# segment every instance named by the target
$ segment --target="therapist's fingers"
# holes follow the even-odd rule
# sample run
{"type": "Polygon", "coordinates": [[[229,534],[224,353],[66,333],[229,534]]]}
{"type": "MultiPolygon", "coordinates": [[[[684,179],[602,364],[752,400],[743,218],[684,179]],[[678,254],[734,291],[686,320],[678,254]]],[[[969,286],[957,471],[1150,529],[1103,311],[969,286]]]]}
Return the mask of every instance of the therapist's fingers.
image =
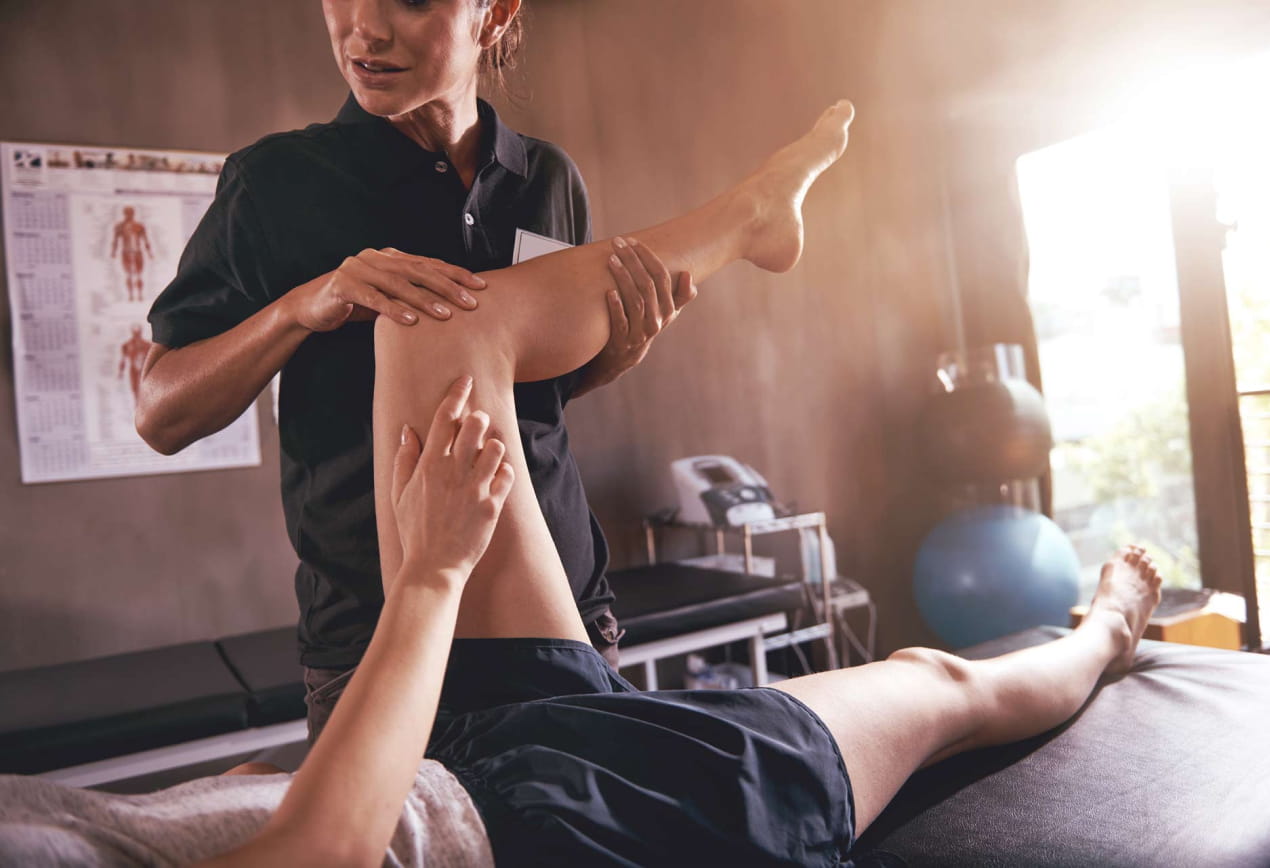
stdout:
{"type": "Polygon", "coordinates": [[[629,279],[629,283],[634,289],[634,302],[629,295],[624,297],[626,313],[632,327],[632,332],[644,337],[650,336],[658,331],[660,327],[656,283],[636,251],[627,239],[620,237],[613,239],[613,247],[629,279]]]}
{"type": "Polygon", "coordinates": [[[469,289],[485,288],[484,281],[465,269],[434,259],[405,254],[391,247],[381,250],[365,249],[354,258],[369,270],[362,275],[365,282],[391,299],[434,319],[443,320],[450,318],[454,309],[471,310],[477,306],[476,298],[469,289]]]}
{"type": "Polygon", "coordinates": [[[620,294],[617,290],[610,290],[605,294],[610,317],[610,342],[625,346],[627,342],[627,336],[631,327],[625,311],[620,294]]]}
{"type": "Polygon", "coordinates": [[[488,287],[484,278],[460,266],[439,259],[405,253],[393,247],[388,247],[379,251],[390,257],[409,263],[414,263],[430,269],[463,286],[476,290],[482,290],[488,287]]]}
{"type": "Polygon", "coordinates": [[[432,421],[427,438],[423,448],[423,457],[430,463],[450,454],[452,444],[472,389],[472,378],[468,376],[461,376],[452,383],[439,405],[432,421]]]}
{"type": "MultiPolygon", "coordinates": [[[[347,257],[322,288],[328,302],[342,307],[355,306],[370,310],[377,314],[387,316],[403,324],[409,325],[418,321],[418,313],[410,306],[395,300],[391,291],[384,291],[390,282],[395,280],[404,285],[406,281],[374,267],[359,257],[347,257]]],[[[345,310],[342,318],[350,318],[350,311],[345,310]]]]}
{"type": "Polygon", "coordinates": [[[628,260],[636,261],[623,241],[620,247],[616,238],[613,241],[613,252],[608,261],[608,267],[615,284],[624,313],[624,318],[627,322],[628,329],[636,327],[642,322],[644,305],[639,288],[629,267],[628,260]]]}
{"type": "Polygon", "coordinates": [[[696,298],[698,294],[698,290],[689,272],[682,272],[678,275],[674,295],[675,316],[685,306],[696,298]]]}
{"type": "Polygon", "coordinates": [[[467,310],[475,309],[477,305],[476,297],[457,281],[425,263],[405,260],[393,262],[397,274],[404,278],[413,289],[411,296],[425,304],[440,304],[447,301],[452,306],[467,310]]]}
{"type": "Polygon", "coordinates": [[[410,277],[387,269],[371,267],[365,279],[373,291],[377,291],[386,299],[393,303],[405,305],[409,310],[421,312],[434,319],[443,321],[452,317],[452,307],[444,303],[448,298],[421,287],[411,280],[410,277]]]}
{"type": "Polygon", "coordinates": [[[634,238],[628,238],[629,245],[637,256],[655,291],[655,317],[650,319],[646,316],[650,325],[655,325],[657,330],[664,326],[675,313],[675,306],[673,298],[673,280],[670,272],[661,259],[651,249],[634,238]]]}

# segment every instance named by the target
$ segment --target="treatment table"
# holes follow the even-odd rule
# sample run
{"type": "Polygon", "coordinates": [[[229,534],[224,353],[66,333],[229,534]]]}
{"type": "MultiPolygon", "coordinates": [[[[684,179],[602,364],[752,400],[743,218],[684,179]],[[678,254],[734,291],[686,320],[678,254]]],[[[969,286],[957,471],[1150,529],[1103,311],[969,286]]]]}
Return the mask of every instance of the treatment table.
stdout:
{"type": "MultiPolygon", "coordinates": [[[[1161,642],[1143,641],[1131,673],[1101,686],[1080,713],[1065,726],[1025,742],[961,755],[918,772],[858,842],[851,855],[858,864],[941,868],[1007,866],[1129,868],[1167,866],[1199,868],[1263,868],[1270,865],[1270,656],[1161,642]]],[[[965,650],[962,656],[984,658],[1056,638],[1066,630],[1043,626],[965,650]]]]}
{"type": "MultiPolygon", "coordinates": [[[[851,851],[857,866],[1189,866],[1270,866],[1270,656],[1144,641],[1132,673],[1100,687],[1083,711],[1067,725],[1026,742],[962,755],[917,773],[851,851]]],[[[304,739],[302,690],[293,629],[285,629],[38,669],[0,673],[0,772],[41,773],[77,785],[95,785],[188,762],[231,756],[304,739]]],[[[1037,628],[964,651],[968,657],[989,656],[1063,635],[1061,628],[1037,628]]],[[[679,629],[707,629],[694,602],[671,610],[679,629]]],[[[752,596],[726,616],[738,623],[757,617],[752,596]]],[[[650,610],[640,617],[648,642],[655,642],[659,630],[650,610]]]]}

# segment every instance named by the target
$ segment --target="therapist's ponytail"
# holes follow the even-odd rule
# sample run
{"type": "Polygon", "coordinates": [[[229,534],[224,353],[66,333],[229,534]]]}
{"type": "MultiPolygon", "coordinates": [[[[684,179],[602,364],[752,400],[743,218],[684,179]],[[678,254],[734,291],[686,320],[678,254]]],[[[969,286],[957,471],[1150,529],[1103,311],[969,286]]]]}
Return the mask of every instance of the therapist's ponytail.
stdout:
{"type": "MultiPolygon", "coordinates": [[[[507,74],[515,67],[524,38],[525,3],[521,8],[497,42],[482,52],[479,63],[479,71],[494,88],[508,95],[507,74]]],[[[494,0],[475,0],[479,10],[488,9],[494,0]]]]}

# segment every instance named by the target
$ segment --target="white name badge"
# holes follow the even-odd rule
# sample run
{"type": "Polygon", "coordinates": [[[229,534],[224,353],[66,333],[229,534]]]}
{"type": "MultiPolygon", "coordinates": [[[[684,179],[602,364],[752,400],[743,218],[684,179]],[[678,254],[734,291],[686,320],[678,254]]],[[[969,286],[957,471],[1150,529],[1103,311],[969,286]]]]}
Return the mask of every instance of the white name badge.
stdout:
{"type": "Polygon", "coordinates": [[[545,236],[518,228],[516,232],[512,264],[517,264],[547,254],[572,247],[573,245],[545,236]]]}

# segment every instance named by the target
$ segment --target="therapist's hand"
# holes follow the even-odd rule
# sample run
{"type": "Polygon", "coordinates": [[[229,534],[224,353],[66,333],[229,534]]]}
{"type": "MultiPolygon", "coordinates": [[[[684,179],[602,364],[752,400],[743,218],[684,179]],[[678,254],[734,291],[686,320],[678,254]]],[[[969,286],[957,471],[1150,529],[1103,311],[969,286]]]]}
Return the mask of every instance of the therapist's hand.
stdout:
{"type": "Polygon", "coordinates": [[[674,279],[663,262],[650,248],[633,238],[619,236],[612,240],[613,253],[607,264],[616,287],[606,295],[610,318],[610,337],[608,343],[589,364],[574,397],[613,381],[643,360],[657,335],[677,317],[684,306],[696,297],[697,289],[688,272],[682,272],[674,279]]]}
{"type": "Polygon", "coordinates": [[[409,426],[404,426],[393,468],[392,501],[403,552],[403,569],[399,575],[448,573],[462,584],[484,553],[514,479],[513,467],[505,460],[506,444],[488,434],[490,419],[485,412],[468,408],[472,385],[471,377],[461,377],[451,385],[434,416],[424,444],[409,426]]]}
{"type": "Polygon", "coordinates": [[[368,249],[345,259],[338,268],[291,290],[285,298],[298,324],[314,332],[332,331],[350,321],[368,320],[382,314],[408,326],[416,322],[421,314],[441,321],[450,318],[455,310],[472,310],[478,305],[472,291],[486,288],[484,280],[465,269],[436,259],[404,253],[394,248],[368,249]]]}

